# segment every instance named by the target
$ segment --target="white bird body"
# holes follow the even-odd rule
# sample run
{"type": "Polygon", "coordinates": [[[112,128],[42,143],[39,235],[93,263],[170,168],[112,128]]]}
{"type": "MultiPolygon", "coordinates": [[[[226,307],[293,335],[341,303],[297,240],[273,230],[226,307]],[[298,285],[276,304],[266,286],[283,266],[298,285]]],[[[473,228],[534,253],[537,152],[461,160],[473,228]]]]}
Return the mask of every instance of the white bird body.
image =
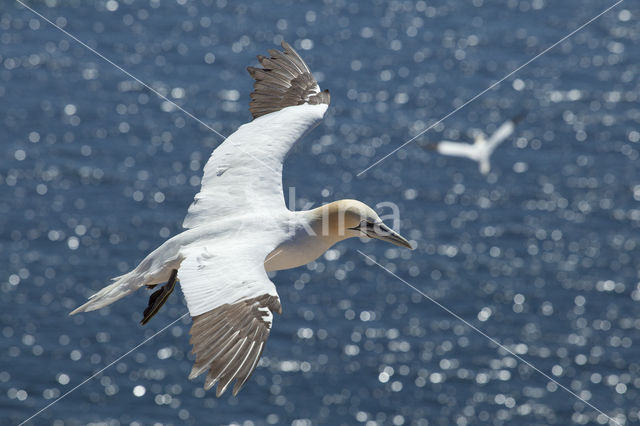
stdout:
{"type": "MultiPolygon", "coordinates": [[[[91,297],[102,296],[84,310],[88,311],[98,309],[108,305],[142,287],[167,282],[173,269],[179,269],[182,263],[189,255],[200,251],[217,253],[228,251],[230,247],[246,244],[262,248],[251,265],[257,268],[261,265],[259,259],[262,255],[264,269],[268,272],[295,268],[309,263],[316,259],[332,246],[343,239],[334,235],[323,235],[319,233],[315,236],[309,234],[308,230],[314,227],[310,211],[295,212],[285,209],[277,214],[268,213],[261,215],[254,214],[224,218],[196,228],[187,230],[169,239],[143,259],[135,269],[127,274],[115,278],[115,283],[102,289],[110,291],[91,297]],[[245,231],[251,229],[250,241],[243,241],[239,239],[245,231]]],[[[225,298],[217,298],[209,302],[194,298],[209,310],[226,303],[230,303],[236,301],[236,295],[225,298]]],[[[203,313],[194,305],[188,307],[193,316],[203,313]]]]}
{"type": "Polygon", "coordinates": [[[490,169],[489,159],[492,151],[488,147],[484,137],[477,137],[474,144],[468,144],[449,141],[442,141],[437,144],[437,151],[442,154],[452,156],[464,157],[470,159],[479,163],[480,171],[484,174],[488,173],[490,169]]]}
{"type": "Polygon", "coordinates": [[[489,173],[491,168],[490,159],[491,155],[500,144],[513,133],[516,124],[521,119],[521,115],[504,123],[487,139],[483,132],[477,135],[473,144],[464,143],[449,141],[441,141],[431,146],[443,155],[462,157],[478,162],[480,172],[485,175],[489,173]]]}
{"type": "Polygon", "coordinates": [[[194,323],[190,333],[196,359],[190,379],[209,369],[205,390],[219,382],[216,395],[220,396],[235,379],[234,396],[239,391],[256,366],[271,328],[274,312],[281,313],[280,297],[266,272],[297,267],[313,261],[335,243],[350,237],[367,236],[410,248],[409,242],[386,226],[372,209],[357,200],[340,200],[309,211],[291,211],[286,208],[282,185],[282,169],[285,158],[292,146],[321,121],[328,107],[329,93],[321,91],[306,65],[293,49],[283,41],[284,52],[271,50],[271,58],[258,56],[263,69],[248,68],[255,81],[250,108],[255,120],[242,126],[215,149],[205,167],[200,192],[196,195],[182,226],[187,229],[168,240],[144,258],[136,268],[102,289],[70,314],[99,309],[145,286],[151,287],[166,281],[166,285],[151,295],[142,323],[146,323],[162,307],[178,279],[194,323]]]}

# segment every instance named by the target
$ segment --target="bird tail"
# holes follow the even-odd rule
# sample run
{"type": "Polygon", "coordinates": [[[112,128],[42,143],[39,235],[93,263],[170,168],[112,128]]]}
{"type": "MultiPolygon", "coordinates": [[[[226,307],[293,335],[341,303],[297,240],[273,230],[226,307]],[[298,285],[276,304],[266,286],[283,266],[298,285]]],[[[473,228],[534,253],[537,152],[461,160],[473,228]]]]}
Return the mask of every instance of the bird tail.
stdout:
{"type": "Polygon", "coordinates": [[[133,270],[121,276],[113,278],[114,282],[108,285],[90,297],[88,301],[71,312],[70,316],[80,312],[86,312],[96,310],[104,307],[134,292],[138,289],[146,285],[152,286],[168,280],[173,270],[178,269],[183,258],[179,251],[181,245],[170,239],[151,253],[133,270]]]}
{"type": "Polygon", "coordinates": [[[114,277],[115,282],[106,286],[90,297],[88,301],[71,312],[70,311],[70,316],[80,312],[86,312],[96,310],[104,307],[128,295],[144,285],[144,283],[140,283],[141,279],[144,280],[144,274],[142,277],[134,270],[126,274],[115,278],[114,277]]]}

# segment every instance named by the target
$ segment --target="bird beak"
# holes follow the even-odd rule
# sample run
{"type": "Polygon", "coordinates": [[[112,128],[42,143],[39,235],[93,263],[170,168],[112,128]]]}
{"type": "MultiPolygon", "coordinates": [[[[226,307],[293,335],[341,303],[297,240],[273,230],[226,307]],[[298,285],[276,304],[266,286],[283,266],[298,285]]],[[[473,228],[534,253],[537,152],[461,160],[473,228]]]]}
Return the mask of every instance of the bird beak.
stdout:
{"type": "Polygon", "coordinates": [[[381,222],[379,223],[373,224],[373,226],[368,226],[364,229],[360,228],[361,231],[370,238],[373,238],[391,243],[395,245],[411,249],[414,250],[409,241],[393,230],[383,223],[381,222]]]}

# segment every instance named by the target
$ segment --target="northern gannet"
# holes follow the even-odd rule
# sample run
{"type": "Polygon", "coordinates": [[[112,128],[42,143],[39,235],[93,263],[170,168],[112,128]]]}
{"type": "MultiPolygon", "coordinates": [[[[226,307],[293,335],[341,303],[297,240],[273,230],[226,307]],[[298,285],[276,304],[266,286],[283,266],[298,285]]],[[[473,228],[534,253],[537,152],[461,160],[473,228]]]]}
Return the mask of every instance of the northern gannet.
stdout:
{"type": "Polygon", "coordinates": [[[484,175],[488,174],[491,168],[490,161],[490,156],[500,143],[501,143],[513,133],[515,126],[525,115],[521,114],[505,122],[487,139],[485,134],[481,132],[476,133],[474,144],[462,143],[444,140],[437,143],[430,144],[426,146],[427,149],[434,150],[442,154],[451,156],[466,157],[479,163],[479,170],[484,175]]]}
{"type": "Polygon", "coordinates": [[[270,57],[257,56],[262,68],[249,67],[248,71],[255,80],[250,109],[254,120],[243,125],[216,148],[205,166],[200,191],[189,208],[183,226],[186,230],[168,240],[142,260],[138,266],[99,291],[70,314],[100,309],[145,286],[152,288],[161,283],[167,283],[151,295],[141,323],[146,323],[165,302],[179,280],[193,323],[190,332],[196,362],[188,378],[192,379],[209,370],[204,386],[208,390],[218,382],[216,395],[220,396],[235,379],[233,394],[237,394],[256,367],[271,329],[274,312],[281,313],[281,303],[274,284],[266,272],[294,268],[311,262],[336,243],[347,238],[366,236],[410,248],[410,242],[384,224],[373,209],[357,200],[340,200],[308,211],[290,211],[285,204],[282,183],[283,161],[293,145],[322,120],[330,101],[329,90],[321,91],[305,62],[284,40],[283,51],[269,50],[270,57]]]}

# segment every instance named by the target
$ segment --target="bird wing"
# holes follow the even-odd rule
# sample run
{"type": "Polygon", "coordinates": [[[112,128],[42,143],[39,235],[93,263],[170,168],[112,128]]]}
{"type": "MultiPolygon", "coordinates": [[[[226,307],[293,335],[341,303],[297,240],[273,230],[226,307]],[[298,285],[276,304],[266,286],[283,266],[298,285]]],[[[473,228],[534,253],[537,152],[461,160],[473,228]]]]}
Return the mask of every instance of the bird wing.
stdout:
{"type": "Polygon", "coordinates": [[[215,149],[205,167],[200,191],[196,196],[183,223],[183,228],[193,228],[234,212],[251,213],[252,210],[269,211],[285,208],[282,184],[282,168],[285,157],[294,144],[321,121],[328,107],[330,99],[328,91],[322,92],[303,60],[287,43],[283,42],[284,52],[269,50],[271,57],[257,56],[263,68],[247,68],[255,81],[250,108],[254,120],[242,126],[215,149]]]}
{"type": "Polygon", "coordinates": [[[475,147],[471,144],[461,143],[449,141],[442,141],[437,144],[437,151],[442,154],[447,155],[453,156],[464,157],[473,159],[473,156],[475,151],[475,147]]]}
{"type": "Polygon", "coordinates": [[[287,43],[282,41],[283,52],[274,49],[269,50],[270,58],[260,55],[258,59],[263,68],[249,67],[247,69],[251,76],[255,79],[254,90],[251,95],[250,111],[254,118],[280,110],[286,107],[305,104],[329,104],[330,98],[328,90],[321,92],[318,84],[307,65],[292,47],[287,43]]]}
{"type": "Polygon", "coordinates": [[[268,252],[264,244],[237,244],[235,249],[219,242],[212,245],[184,249],[184,258],[177,274],[193,321],[190,334],[196,361],[188,378],[192,379],[209,370],[204,387],[208,390],[218,382],[216,395],[220,396],[235,379],[233,395],[237,394],[256,367],[270,332],[274,312],[281,313],[281,305],[275,286],[268,277],[264,268],[265,257],[268,252]]]}
{"type": "Polygon", "coordinates": [[[525,114],[521,114],[516,117],[509,120],[502,124],[491,136],[487,141],[487,146],[491,152],[501,143],[513,133],[516,125],[522,118],[525,114]]]}

